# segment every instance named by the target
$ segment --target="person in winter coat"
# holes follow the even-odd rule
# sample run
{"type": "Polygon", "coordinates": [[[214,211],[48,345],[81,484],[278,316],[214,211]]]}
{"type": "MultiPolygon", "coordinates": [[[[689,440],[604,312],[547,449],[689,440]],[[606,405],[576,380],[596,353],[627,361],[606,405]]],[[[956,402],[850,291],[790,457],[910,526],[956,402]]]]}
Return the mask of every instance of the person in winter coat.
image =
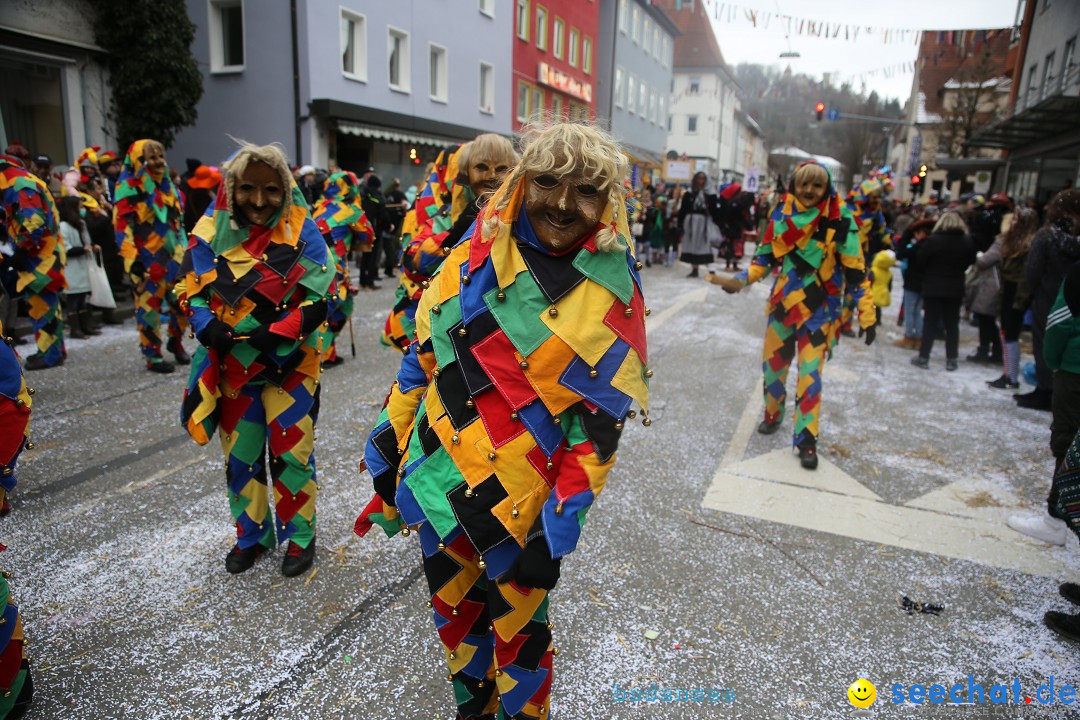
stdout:
{"type": "Polygon", "coordinates": [[[909,349],[920,348],[923,328],[922,276],[917,267],[915,260],[919,244],[928,237],[936,221],[928,219],[920,219],[911,223],[904,232],[896,248],[896,258],[901,264],[904,294],[903,301],[904,325],[904,337],[894,341],[894,345],[909,349]]]}
{"type": "Polygon", "coordinates": [[[682,233],[680,260],[691,265],[691,271],[687,277],[698,277],[698,267],[713,262],[714,256],[710,238],[714,232],[718,233],[719,211],[717,196],[707,190],[707,175],[703,172],[697,172],[693,177],[691,187],[682,197],[678,215],[679,226],[682,233]]]}
{"type": "Polygon", "coordinates": [[[975,261],[976,251],[962,217],[956,211],[945,211],[936,223],[932,234],[919,245],[915,260],[923,279],[924,329],[919,354],[912,358],[912,364],[927,370],[935,336],[934,328],[943,322],[946,338],[946,370],[952,371],[958,368],[958,351],[960,311],[965,292],[964,279],[967,268],[975,261]]]}
{"type": "Polygon", "coordinates": [[[1002,237],[1000,272],[1002,291],[1000,324],[1002,331],[1004,372],[1000,377],[987,383],[991,387],[1001,389],[1019,389],[1020,346],[1019,341],[1025,314],[1030,303],[1025,276],[1025,264],[1032,238],[1039,226],[1038,212],[1024,207],[1017,210],[1009,227],[1002,237]]]}
{"type": "Polygon", "coordinates": [[[977,350],[965,359],[970,362],[987,363],[995,364],[1003,361],[1000,332],[997,323],[1002,297],[999,269],[1001,261],[1001,247],[1003,238],[999,235],[986,250],[977,250],[974,274],[970,281],[970,308],[978,324],[979,332],[979,344],[977,350]]]}
{"type": "Polygon", "coordinates": [[[1059,193],[1047,204],[1045,225],[1033,236],[1025,269],[1027,288],[1031,298],[1033,348],[1038,386],[1031,393],[1014,395],[1020,407],[1047,410],[1052,409],[1053,373],[1043,358],[1042,353],[1047,318],[1062,282],[1069,270],[1080,258],[1080,189],[1069,189],[1059,193]]]}
{"type": "Polygon", "coordinates": [[[94,262],[94,253],[99,250],[98,246],[93,245],[88,233],[86,224],[80,214],[81,200],[79,196],[64,196],[57,202],[60,219],[60,233],[66,252],[67,260],[64,271],[69,285],[65,291],[65,314],[68,320],[69,336],[75,339],[84,339],[88,336],[101,334],[93,325],[88,303],[91,290],[89,277],[90,263],[94,262]]]}
{"type": "Polygon", "coordinates": [[[888,307],[891,303],[892,277],[892,269],[896,262],[896,253],[890,249],[883,249],[876,254],[871,263],[870,279],[872,296],[877,310],[876,319],[879,326],[881,321],[881,308],[888,307]]]}

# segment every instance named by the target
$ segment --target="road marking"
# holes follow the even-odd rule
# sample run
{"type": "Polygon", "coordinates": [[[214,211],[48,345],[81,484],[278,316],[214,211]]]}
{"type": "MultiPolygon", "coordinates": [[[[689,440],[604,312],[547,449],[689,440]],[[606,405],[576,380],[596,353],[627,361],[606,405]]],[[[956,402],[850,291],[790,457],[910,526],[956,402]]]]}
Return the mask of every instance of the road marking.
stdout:
{"type": "Polygon", "coordinates": [[[161,469],[146,478],[132,481],[112,490],[106,492],[101,495],[78,504],[68,510],[59,517],[57,521],[62,521],[97,510],[104,504],[120,496],[132,494],[150,484],[157,482],[199,463],[204,462],[207,458],[200,453],[176,465],[161,469]]]}
{"type": "Polygon", "coordinates": [[[755,427],[755,423],[762,411],[763,379],[760,375],[751,390],[750,396],[743,410],[731,440],[728,445],[720,464],[721,469],[742,459],[755,427]]]}
{"type": "Polygon", "coordinates": [[[700,287],[686,292],[679,296],[673,304],[659,313],[653,318],[646,321],[647,332],[654,331],[663,325],[672,317],[692,302],[703,302],[707,299],[708,287],[704,285],[700,287]]]}

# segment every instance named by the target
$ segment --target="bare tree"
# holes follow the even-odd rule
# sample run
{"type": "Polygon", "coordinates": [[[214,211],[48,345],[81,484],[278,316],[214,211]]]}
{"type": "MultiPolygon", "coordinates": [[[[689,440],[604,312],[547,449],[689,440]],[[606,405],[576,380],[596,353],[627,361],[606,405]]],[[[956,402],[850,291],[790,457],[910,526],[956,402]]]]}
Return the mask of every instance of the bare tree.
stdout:
{"type": "Polygon", "coordinates": [[[944,97],[940,135],[940,144],[948,153],[950,157],[962,157],[964,153],[964,144],[978,129],[998,119],[1000,112],[995,97],[998,85],[995,69],[991,53],[987,51],[971,58],[972,62],[965,62],[943,90],[944,97]]]}

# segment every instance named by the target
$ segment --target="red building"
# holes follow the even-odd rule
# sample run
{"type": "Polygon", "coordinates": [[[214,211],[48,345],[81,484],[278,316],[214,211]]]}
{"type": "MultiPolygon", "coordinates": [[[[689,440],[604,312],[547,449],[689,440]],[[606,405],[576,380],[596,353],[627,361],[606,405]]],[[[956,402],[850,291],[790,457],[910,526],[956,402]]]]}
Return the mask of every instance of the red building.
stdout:
{"type": "Polygon", "coordinates": [[[517,132],[528,120],[544,115],[564,116],[574,119],[594,119],[596,112],[597,33],[599,26],[598,0],[514,0],[513,98],[515,102],[513,128],[517,132]]]}

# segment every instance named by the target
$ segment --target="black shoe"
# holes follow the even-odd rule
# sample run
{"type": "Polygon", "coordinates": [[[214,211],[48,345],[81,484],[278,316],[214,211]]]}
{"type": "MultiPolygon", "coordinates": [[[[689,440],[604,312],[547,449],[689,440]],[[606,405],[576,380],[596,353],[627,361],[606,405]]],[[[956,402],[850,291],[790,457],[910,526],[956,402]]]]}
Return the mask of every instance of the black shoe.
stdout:
{"type": "Polygon", "coordinates": [[[302,548],[294,542],[290,541],[287,553],[283,561],[281,571],[284,576],[289,577],[293,577],[301,574],[307,570],[312,566],[315,554],[315,541],[314,537],[306,548],[302,548]]]}
{"type": "Polygon", "coordinates": [[[227,571],[232,574],[239,574],[251,568],[259,556],[266,552],[267,548],[257,542],[256,544],[245,549],[240,549],[238,545],[234,545],[231,551],[226,556],[225,563],[227,571]]]}
{"type": "Polygon", "coordinates": [[[323,361],[322,366],[324,370],[330,368],[338,366],[344,362],[344,358],[339,355],[334,358],[330,360],[323,361]]]}
{"type": "Polygon", "coordinates": [[[817,468],[818,464],[818,458],[816,452],[816,446],[808,443],[797,447],[801,465],[804,469],[813,470],[817,468]]]}
{"type": "Polygon", "coordinates": [[[147,369],[153,372],[163,374],[169,374],[175,372],[175,367],[173,363],[166,360],[162,360],[158,362],[147,362],[147,369]]]}
{"type": "Polygon", "coordinates": [[[695,266],[692,270],[686,277],[689,278],[694,278],[699,277],[698,268],[695,266]]]}
{"type": "Polygon", "coordinates": [[[67,334],[70,339],[86,339],[88,336],[81,328],[76,325],[73,325],[68,328],[68,332],[67,334]]]}
{"type": "Polygon", "coordinates": [[[1064,613],[1053,611],[1047,611],[1044,616],[1044,623],[1047,627],[1063,637],[1080,643],[1080,615],[1071,615],[1064,613]]]}
{"type": "Polygon", "coordinates": [[[966,357],[966,362],[987,363],[991,362],[991,358],[983,349],[979,349],[974,353],[966,357]]]}
{"type": "Polygon", "coordinates": [[[109,325],[119,325],[123,324],[123,320],[115,316],[115,310],[111,309],[102,309],[101,314],[103,323],[109,325]]]}
{"type": "Polygon", "coordinates": [[[1052,410],[1051,397],[1051,393],[1044,393],[1037,390],[1033,393],[1020,396],[1017,400],[1017,405],[1023,408],[1050,411],[1052,410]]]}
{"type": "Polygon", "coordinates": [[[995,380],[991,381],[987,381],[988,386],[999,389],[1019,389],[1019,383],[1010,381],[1008,376],[1003,374],[995,380]]]}
{"type": "Polygon", "coordinates": [[[1064,598],[1075,604],[1080,605],[1080,585],[1075,583],[1067,582],[1059,585],[1059,594],[1064,598]]]}
{"type": "Polygon", "coordinates": [[[840,335],[850,338],[855,338],[856,334],[853,330],[849,328],[849,329],[840,329],[840,335]]]}
{"type": "Polygon", "coordinates": [[[167,344],[167,348],[174,357],[177,364],[183,366],[191,365],[191,357],[186,353],[181,341],[173,339],[167,344]]]}
{"type": "Polygon", "coordinates": [[[946,359],[946,371],[954,371],[958,369],[958,361],[955,357],[950,359],[946,359]]]}
{"type": "Polygon", "coordinates": [[[781,424],[779,421],[775,422],[762,421],[757,427],[757,432],[764,435],[770,435],[774,433],[779,429],[781,424]]]}
{"type": "Polygon", "coordinates": [[[910,363],[915,366],[924,369],[929,369],[929,362],[928,358],[924,358],[919,355],[911,357],[910,363]]]}
{"type": "Polygon", "coordinates": [[[63,364],[63,358],[53,365],[49,365],[44,359],[43,355],[39,353],[29,356],[24,364],[24,369],[30,371],[46,369],[59,366],[63,364]]]}

